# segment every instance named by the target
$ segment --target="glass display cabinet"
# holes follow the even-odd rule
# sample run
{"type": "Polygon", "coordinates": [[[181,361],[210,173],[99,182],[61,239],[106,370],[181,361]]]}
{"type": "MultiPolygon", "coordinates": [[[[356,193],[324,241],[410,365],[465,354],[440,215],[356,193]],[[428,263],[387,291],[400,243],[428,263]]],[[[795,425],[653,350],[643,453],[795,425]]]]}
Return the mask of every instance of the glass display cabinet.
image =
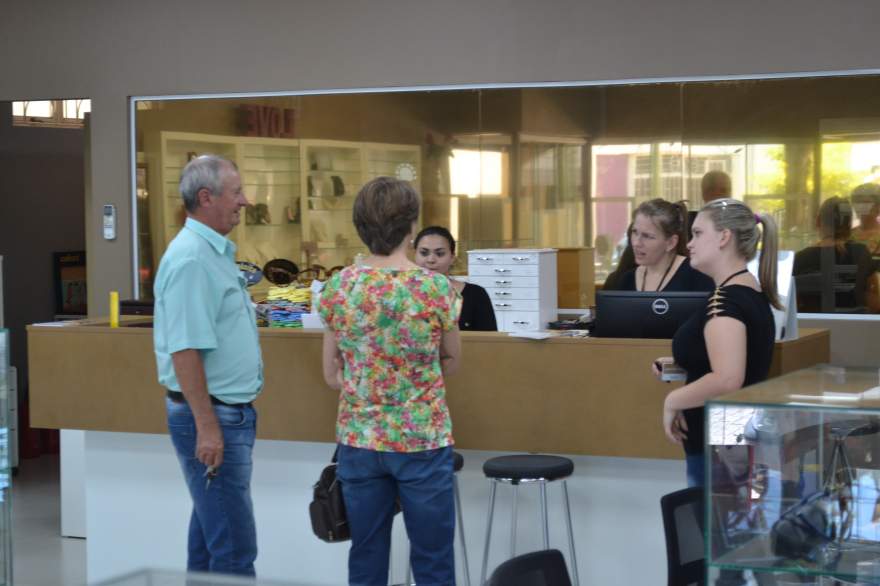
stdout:
{"type": "Polygon", "coordinates": [[[704,527],[710,584],[817,584],[880,584],[880,374],[877,369],[853,369],[823,365],[796,371],[706,404],[707,479],[708,494],[704,527]]]}
{"type": "Polygon", "coordinates": [[[10,360],[10,338],[8,329],[0,329],[0,586],[12,585],[12,541],[10,465],[9,460],[9,401],[10,387],[9,383],[10,360]]]}

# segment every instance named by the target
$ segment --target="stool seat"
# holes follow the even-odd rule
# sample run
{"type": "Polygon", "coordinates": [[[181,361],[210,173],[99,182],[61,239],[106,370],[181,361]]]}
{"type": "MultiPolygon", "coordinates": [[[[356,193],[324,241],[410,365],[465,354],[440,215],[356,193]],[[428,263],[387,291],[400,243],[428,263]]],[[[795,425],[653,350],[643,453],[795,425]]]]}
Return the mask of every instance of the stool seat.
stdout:
{"type": "Polygon", "coordinates": [[[453,451],[453,471],[456,472],[460,471],[463,467],[464,461],[463,457],[460,453],[453,451]]]}
{"type": "Polygon", "coordinates": [[[483,464],[483,470],[486,477],[500,479],[510,479],[515,481],[539,479],[554,480],[568,477],[573,473],[574,467],[573,461],[564,457],[550,455],[528,454],[519,455],[501,456],[489,459],[483,464]]]}

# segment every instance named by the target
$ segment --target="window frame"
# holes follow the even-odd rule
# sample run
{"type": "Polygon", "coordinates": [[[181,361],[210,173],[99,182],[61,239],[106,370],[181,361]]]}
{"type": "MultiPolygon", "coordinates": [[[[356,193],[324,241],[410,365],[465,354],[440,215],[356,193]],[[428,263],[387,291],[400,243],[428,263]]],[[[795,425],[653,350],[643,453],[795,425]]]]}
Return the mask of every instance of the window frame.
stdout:
{"type": "Polygon", "coordinates": [[[70,118],[64,116],[64,102],[75,101],[83,102],[90,99],[86,98],[75,98],[73,99],[43,100],[16,100],[12,104],[23,103],[26,112],[28,102],[50,102],[52,110],[52,115],[47,117],[43,116],[38,116],[16,115],[13,108],[12,121],[12,126],[17,127],[50,128],[61,128],[76,129],[83,128],[85,123],[85,115],[89,113],[90,109],[83,113],[83,117],[70,118]]]}

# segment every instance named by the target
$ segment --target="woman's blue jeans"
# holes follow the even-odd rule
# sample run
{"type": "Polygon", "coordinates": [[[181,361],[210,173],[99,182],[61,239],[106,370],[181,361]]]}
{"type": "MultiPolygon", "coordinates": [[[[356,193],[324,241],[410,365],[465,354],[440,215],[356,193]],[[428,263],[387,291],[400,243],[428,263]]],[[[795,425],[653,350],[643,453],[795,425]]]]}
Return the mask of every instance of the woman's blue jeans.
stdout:
{"type": "Polygon", "coordinates": [[[687,481],[688,487],[703,487],[705,484],[705,454],[701,453],[697,454],[685,454],[687,481]]]}
{"type": "Polygon", "coordinates": [[[353,586],[386,586],[388,582],[391,531],[395,508],[395,502],[399,499],[411,547],[410,559],[415,581],[420,586],[450,586],[455,584],[454,548],[455,511],[454,507],[452,447],[409,453],[381,452],[341,445],[339,449],[337,475],[342,482],[343,495],[352,536],[352,543],[349,555],[349,583],[353,586]]]}
{"type": "Polygon", "coordinates": [[[252,455],[256,430],[256,413],[253,407],[213,406],[223,434],[224,446],[223,462],[210,484],[205,474],[207,468],[196,459],[196,430],[193,416],[188,404],[174,402],[166,398],[168,428],[193,502],[189,528],[187,570],[192,571],[224,573],[255,576],[254,562],[257,556],[256,533],[250,489],[252,470],[252,455]]]}

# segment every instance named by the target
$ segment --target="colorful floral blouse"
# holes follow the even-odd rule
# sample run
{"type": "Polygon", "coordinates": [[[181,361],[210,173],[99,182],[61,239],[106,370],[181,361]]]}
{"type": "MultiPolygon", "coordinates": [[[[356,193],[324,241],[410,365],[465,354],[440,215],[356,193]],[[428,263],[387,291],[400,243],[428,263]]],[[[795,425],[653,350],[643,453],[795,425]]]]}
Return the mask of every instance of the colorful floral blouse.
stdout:
{"type": "Polygon", "coordinates": [[[462,300],[444,275],[420,269],[404,270],[350,266],[337,273],[327,282],[319,303],[319,312],[327,327],[335,334],[344,364],[336,431],[338,443],[377,451],[416,452],[453,445],[452,426],[445,398],[445,389],[439,354],[442,332],[456,328],[462,300]]]}

